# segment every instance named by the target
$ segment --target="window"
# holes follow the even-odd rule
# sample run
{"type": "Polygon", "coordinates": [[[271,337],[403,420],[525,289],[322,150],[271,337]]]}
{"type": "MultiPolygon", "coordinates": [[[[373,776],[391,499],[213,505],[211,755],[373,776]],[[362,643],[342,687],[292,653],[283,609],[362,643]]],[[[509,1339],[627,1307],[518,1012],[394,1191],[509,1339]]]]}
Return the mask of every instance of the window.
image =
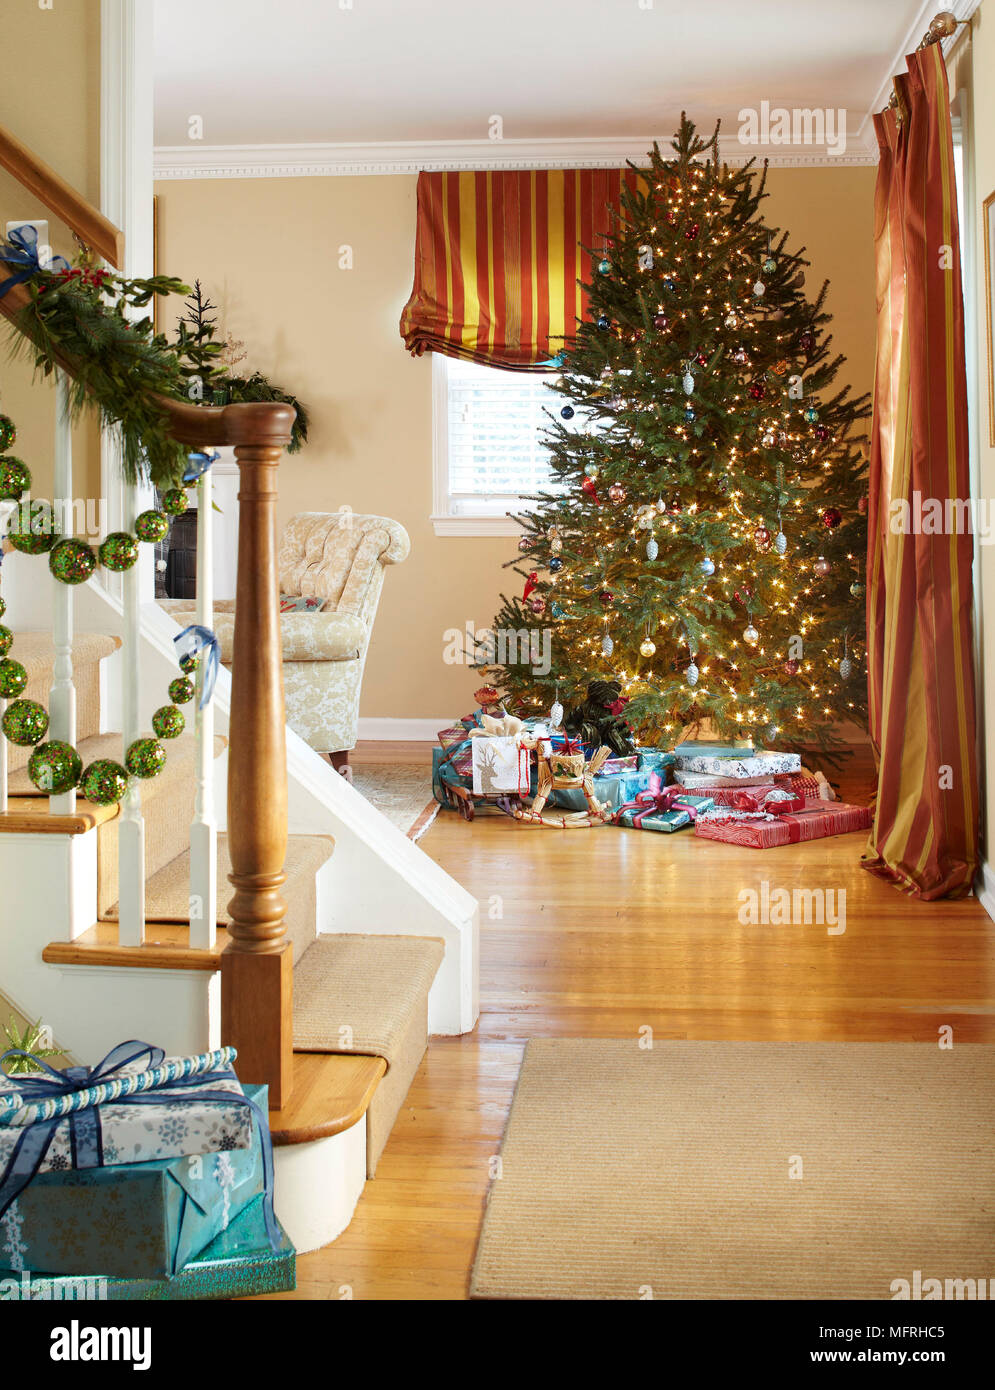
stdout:
{"type": "Polygon", "coordinates": [[[435,475],[433,521],[437,535],[485,535],[518,534],[520,528],[506,513],[522,510],[524,496],[553,488],[546,450],[539,433],[550,422],[543,411],[554,408],[558,399],[546,387],[557,375],[503,370],[434,353],[433,358],[433,394],[435,475]]]}

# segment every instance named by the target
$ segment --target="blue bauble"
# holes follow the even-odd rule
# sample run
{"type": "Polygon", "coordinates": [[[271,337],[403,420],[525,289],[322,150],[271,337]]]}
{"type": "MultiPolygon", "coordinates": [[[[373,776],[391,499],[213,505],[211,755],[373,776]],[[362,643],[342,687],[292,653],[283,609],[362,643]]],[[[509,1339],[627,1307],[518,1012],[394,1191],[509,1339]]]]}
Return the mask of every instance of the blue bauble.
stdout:
{"type": "Polygon", "coordinates": [[[671,292],[675,291],[675,282],[672,278],[668,277],[662,281],[664,289],[671,292]]]}
{"type": "Polygon", "coordinates": [[[715,571],[715,565],[711,558],[706,556],[700,563],[701,572],[705,577],[709,577],[713,575],[715,571]]]}
{"type": "Polygon", "coordinates": [[[575,412],[573,407],[569,405],[565,405],[560,412],[562,419],[569,420],[574,417],[575,412]]]}
{"type": "Polygon", "coordinates": [[[598,268],[600,273],[607,275],[611,270],[611,263],[609,259],[605,258],[599,262],[598,268]]]}
{"type": "Polygon", "coordinates": [[[605,315],[600,315],[597,321],[597,326],[599,330],[606,331],[610,328],[610,319],[605,315]]]}
{"type": "Polygon", "coordinates": [[[819,416],[818,410],[814,406],[810,406],[805,410],[804,415],[805,420],[810,423],[818,422],[819,416]]]}
{"type": "Polygon", "coordinates": [[[548,568],[551,573],[558,573],[563,567],[563,562],[561,558],[557,556],[553,556],[548,563],[548,568]]]}
{"type": "Polygon", "coordinates": [[[694,421],[696,417],[696,412],[692,407],[688,406],[685,410],[684,415],[685,421],[689,423],[694,421]]]}

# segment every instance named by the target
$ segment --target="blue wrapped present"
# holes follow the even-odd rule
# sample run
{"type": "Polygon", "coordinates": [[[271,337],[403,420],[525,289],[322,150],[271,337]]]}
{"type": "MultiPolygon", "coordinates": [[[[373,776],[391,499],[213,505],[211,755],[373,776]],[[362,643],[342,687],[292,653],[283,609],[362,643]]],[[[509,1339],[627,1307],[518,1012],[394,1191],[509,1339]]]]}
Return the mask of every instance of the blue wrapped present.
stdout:
{"type": "Polygon", "coordinates": [[[663,780],[667,781],[667,770],[675,765],[676,759],[674,752],[653,748],[639,748],[637,752],[638,756],[638,767],[640,771],[654,770],[663,774],[663,780]]]}
{"type": "Polygon", "coordinates": [[[660,773],[649,772],[649,786],[635,793],[633,797],[622,805],[616,814],[615,823],[626,827],[670,833],[692,824],[698,815],[714,808],[713,798],[705,796],[694,796],[684,792],[679,786],[664,787],[660,773]]]}
{"type": "Polygon", "coordinates": [[[262,1198],[256,1198],[203,1250],[171,1278],[116,1278],[97,1275],[80,1276],[0,1271],[0,1301],[57,1300],[64,1302],[83,1300],[130,1301],[173,1301],[227,1299],[290,1291],[296,1288],[296,1251],[280,1226],[276,1245],[270,1242],[262,1198]]]}
{"type": "MultiPolygon", "coordinates": [[[[253,1108],[252,1140],[249,1146],[148,1162],[37,1172],[0,1215],[0,1260],[10,1275],[29,1270],[63,1275],[156,1278],[173,1276],[202,1252],[250,1202],[268,1190],[262,1209],[273,1244],[280,1242],[271,1207],[272,1160],[266,1115],[267,1087],[246,1086],[244,1095],[253,1108]]],[[[183,1122],[183,1104],[174,1102],[177,1125],[183,1122]]],[[[34,1126],[21,1131],[29,1139],[34,1126]]]]}

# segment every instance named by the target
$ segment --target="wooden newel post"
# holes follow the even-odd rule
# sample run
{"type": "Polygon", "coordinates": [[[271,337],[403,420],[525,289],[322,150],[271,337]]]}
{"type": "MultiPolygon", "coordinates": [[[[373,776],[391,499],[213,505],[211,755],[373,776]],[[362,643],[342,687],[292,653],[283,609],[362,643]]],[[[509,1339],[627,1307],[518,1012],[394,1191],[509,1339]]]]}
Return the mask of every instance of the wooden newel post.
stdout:
{"type": "MultiPolygon", "coordinates": [[[[232,862],[229,943],[222,956],[222,1042],[238,1049],[237,1071],[242,1082],[268,1083],[271,1108],[284,1106],[292,1089],[292,949],[285,939],[285,903],[281,894],[287,842],[287,782],[284,699],[280,637],[276,523],[277,472],[283,443],[236,444],[235,455],[240,468],[238,563],[229,740],[228,787],[228,840],[232,862]]],[[[288,429],[282,417],[272,422],[288,429]]]]}

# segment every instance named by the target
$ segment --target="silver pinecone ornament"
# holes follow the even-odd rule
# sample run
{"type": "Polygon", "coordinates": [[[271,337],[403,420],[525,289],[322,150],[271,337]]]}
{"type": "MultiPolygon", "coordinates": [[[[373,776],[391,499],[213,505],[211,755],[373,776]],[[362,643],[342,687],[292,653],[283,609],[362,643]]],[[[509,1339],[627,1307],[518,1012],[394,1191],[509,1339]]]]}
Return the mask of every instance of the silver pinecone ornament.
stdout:
{"type": "Polygon", "coordinates": [[[844,681],[849,680],[853,672],[853,665],[850,659],[846,656],[840,661],[838,669],[840,677],[844,681]]]}
{"type": "Polygon", "coordinates": [[[606,632],[601,643],[601,649],[604,656],[609,657],[612,655],[614,648],[614,643],[610,634],[606,632]]]}
{"type": "Polygon", "coordinates": [[[685,394],[690,395],[693,393],[695,384],[694,379],[689,370],[684,376],[682,383],[685,394]]]}
{"type": "Polygon", "coordinates": [[[783,532],[779,532],[776,537],[774,543],[776,552],[780,555],[785,555],[787,548],[787,538],[783,532]]]}
{"type": "Polygon", "coordinates": [[[559,729],[562,724],[564,713],[564,709],[562,705],[558,700],[554,700],[550,708],[550,715],[551,725],[554,730],[559,729]]]}
{"type": "Polygon", "coordinates": [[[699,678],[699,670],[695,663],[691,662],[684,673],[687,681],[690,686],[695,686],[699,678]]]}
{"type": "Polygon", "coordinates": [[[659,546],[657,540],[651,536],[646,545],[646,555],[648,560],[653,561],[657,559],[659,552],[659,546]]]}

